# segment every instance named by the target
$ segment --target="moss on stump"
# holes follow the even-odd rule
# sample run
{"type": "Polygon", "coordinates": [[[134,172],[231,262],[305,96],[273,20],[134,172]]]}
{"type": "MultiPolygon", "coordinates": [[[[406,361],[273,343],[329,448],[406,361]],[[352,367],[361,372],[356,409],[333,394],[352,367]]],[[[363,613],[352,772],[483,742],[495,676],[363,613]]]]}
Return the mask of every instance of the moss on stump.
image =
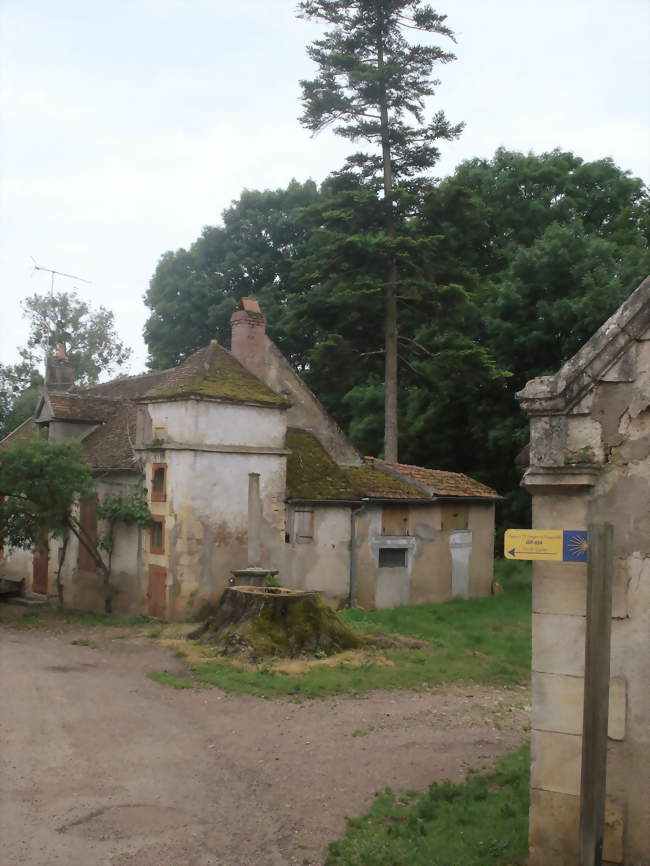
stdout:
{"type": "Polygon", "coordinates": [[[292,657],[322,653],[329,655],[346,650],[359,648],[365,644],[364,640],[341,621],[316,592],[307,592],[275,587],[242,586],[226,588],[214,614],[188,637],[222,647],[226,655],[240,655],[252,660],[272,656],[292,657]]]}

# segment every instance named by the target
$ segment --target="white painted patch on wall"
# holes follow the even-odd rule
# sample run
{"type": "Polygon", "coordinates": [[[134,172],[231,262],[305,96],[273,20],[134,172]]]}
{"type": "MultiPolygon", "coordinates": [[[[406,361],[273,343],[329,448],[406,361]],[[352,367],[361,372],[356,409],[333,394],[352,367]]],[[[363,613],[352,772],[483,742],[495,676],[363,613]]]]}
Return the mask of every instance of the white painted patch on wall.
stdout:
{"type": "Polygon", "coordinates": [[[449,545],[451,557],[451,597],[469,598],[470,562],[472,547],[472,530],[457,530],[449,533],[449,545]]]}

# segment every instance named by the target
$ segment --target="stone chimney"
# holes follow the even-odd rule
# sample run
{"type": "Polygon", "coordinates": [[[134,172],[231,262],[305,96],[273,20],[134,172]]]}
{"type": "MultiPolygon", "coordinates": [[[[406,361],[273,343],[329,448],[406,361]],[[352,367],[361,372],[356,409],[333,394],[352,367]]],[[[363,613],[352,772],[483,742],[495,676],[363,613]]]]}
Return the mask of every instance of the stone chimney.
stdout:
{"type": "Polygon", "coordinates": [[[67,355],[65,343],[57,343],[57,352],[55,356],[47,359],[46,368],[45,384],[48,389],[61,391],[70,389],[74,385],[76,373],[75,367],[67,355]]]}
{"type": "Polygon", "coordinates": [[[265,373],[266,318],[262,314],[257,300],[245,297],[240,299],[238,308],[231,317],[231,353],[251,372],[259,378],[264,381],[265,373]]]}

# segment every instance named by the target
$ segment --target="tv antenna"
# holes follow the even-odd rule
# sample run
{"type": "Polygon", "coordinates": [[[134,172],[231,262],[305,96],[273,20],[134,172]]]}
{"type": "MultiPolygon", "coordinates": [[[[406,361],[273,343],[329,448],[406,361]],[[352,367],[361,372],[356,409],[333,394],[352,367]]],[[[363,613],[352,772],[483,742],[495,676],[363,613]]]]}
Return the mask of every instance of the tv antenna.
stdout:
{"type": "Polygon", "coordinates": [[[73,275],[38,265],[32,256],[31,258],[34,265],[34,270],[47,272],[51,274],[50,294],[53,295],[55,276],[59,276],[80,281],[84,283],[90,284],[92,281],[73,275]]]}

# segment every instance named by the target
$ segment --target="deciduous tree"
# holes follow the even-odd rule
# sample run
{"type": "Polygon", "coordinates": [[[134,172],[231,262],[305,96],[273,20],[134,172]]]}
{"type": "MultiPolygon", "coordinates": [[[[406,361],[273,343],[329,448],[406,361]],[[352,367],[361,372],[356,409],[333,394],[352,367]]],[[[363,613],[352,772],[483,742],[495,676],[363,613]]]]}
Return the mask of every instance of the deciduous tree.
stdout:
{"type": "Polygon", "coordinates": [[[28,418],[34,411],[43,381],[42,372],[45,359],[56,352],[57,343],[65,343],[68,356],[74,364],[78,384],[91,384],[97,381],[101,373],[111,373],[124,364],[131,355],[131,350],[119,339],[115,327],[114,314],[102,306],[94,310],[73,292],[60,292],[47,295],[32,295],[22,302],[23,314],[29,321],[29,332],[26,345],[17,350],[20,360],[17,364],[0,366],[0,438],[28,418]]]}

